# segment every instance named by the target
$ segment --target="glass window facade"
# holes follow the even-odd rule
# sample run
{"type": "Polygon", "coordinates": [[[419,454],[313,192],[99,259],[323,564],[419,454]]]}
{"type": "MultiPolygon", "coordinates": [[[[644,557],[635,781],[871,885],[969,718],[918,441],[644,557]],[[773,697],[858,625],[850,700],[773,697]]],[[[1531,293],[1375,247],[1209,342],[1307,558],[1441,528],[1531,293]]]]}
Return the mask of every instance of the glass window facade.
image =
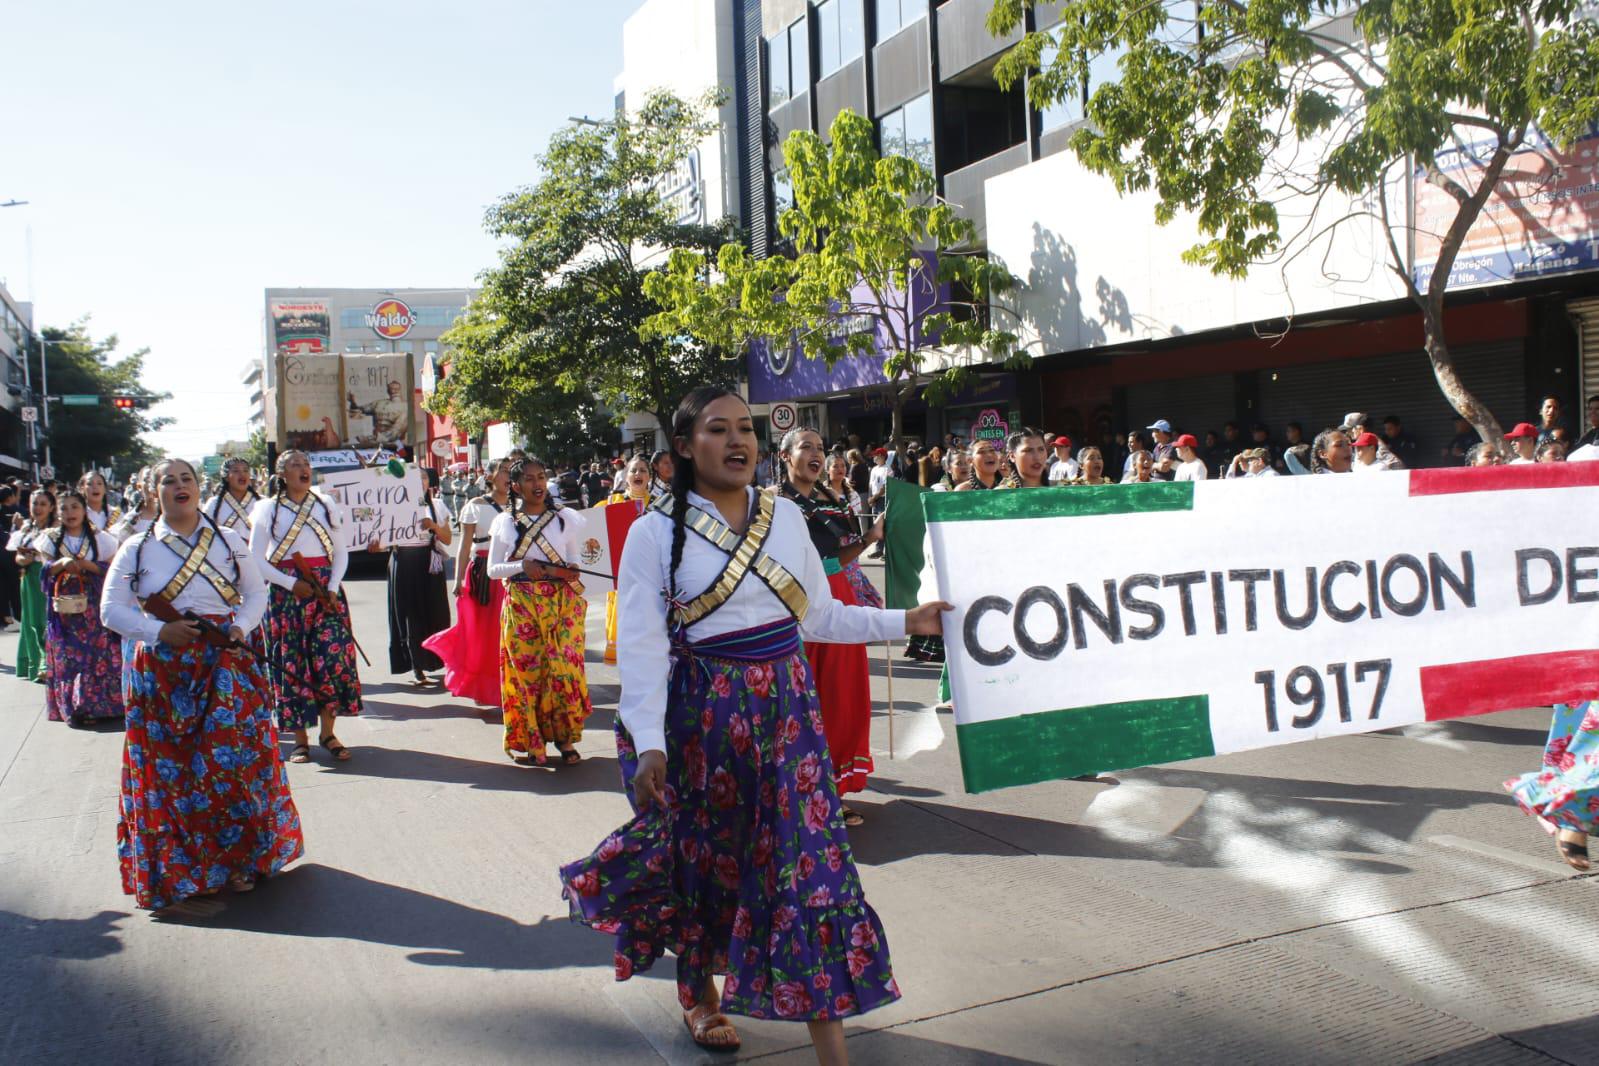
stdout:
{"type": "Polygon", "coordinates": [[[771,111],[781,106],[794,96],[808,91],[810,82],[809,45],[806,20],[802,19],[764,41],[767,60],[767,110],[771,111]]]}
{"type": "Polygon", "coordinates": [[[928,12],[927,0],[875,0],[876,24],[876,41],[881,42],[887,40],[906,27],[925,17],[928,12]]]}
{"type": "Polygon", "coordinates": [[[823,0],[816,8],[819,37],[819,61],[818,76],[824,78],[863,55],[865,43],[864,24],[864,0],[823,0]]]}
{"type": "MultiPolygon", "coordinates": [[[[1077,85],[1075,91],[1066,93],[1061,100],[1041,110],[1042,129],[1046,131],[1059,128],[1080,120],[1084,113],[1081,85],[1077,85]]],[[[1053,64],[1058,54],[1058,49],[1053,44],[1045,47],[1041,57],[1041,68],[1047,68],[1053,64]]]]}
{"type": "Polygon", "coordinates": [[[802,18],[788,28],[791,90],[795,95],[809,91],[811,81],[810,46],[807,21],[802,18]]]}
{"type": "Polygon", "coordinates": [[[879,132],[881,151],[884,155],[896,154],[912,159],[930,171],[934,171],[933,144],[933,120],[930,94],[924,94],[909,101],[900,108],[883,116],[879,121],[879,132]]]}

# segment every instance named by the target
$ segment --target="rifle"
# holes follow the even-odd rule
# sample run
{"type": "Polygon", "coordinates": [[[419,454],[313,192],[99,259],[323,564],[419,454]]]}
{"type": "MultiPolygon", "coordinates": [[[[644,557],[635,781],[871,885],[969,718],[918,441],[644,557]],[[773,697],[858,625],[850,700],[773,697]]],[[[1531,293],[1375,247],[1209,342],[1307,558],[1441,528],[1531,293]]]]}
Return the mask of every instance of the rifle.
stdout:
{"type": "MultiPolygon", "coordinates": [[[[324,586],[306,561],[301,552],[294,552],[289,561],[300,578],[312,587],[314,597],[328,609],[338,611],[342,605],[341,599],[324,586]]],[[[367,666],[371,668],[371,662],[355,637],[351,618],[348,625],[353,645],[367,666]]]]}
{"type": "Polygon", "coordinates": [[[247,644],[234,639],[230,632],[192,611],[180,612],[163,596],[153,595],[144,599],[141,605],[146,612],[164,623],[185,622],[194,624],[199,630],[199,639],[205,643],[227,650],[240,651],[258,663],[262,660],[258,652],[247,644]]]}

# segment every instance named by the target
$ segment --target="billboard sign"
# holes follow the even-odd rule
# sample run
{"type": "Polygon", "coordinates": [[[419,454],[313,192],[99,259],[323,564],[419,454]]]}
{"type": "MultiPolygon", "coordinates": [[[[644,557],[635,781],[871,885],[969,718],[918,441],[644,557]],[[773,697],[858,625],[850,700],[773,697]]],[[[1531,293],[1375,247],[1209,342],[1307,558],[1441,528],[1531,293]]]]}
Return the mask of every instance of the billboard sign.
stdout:
{"type": "Polygon", "coordinates": [[[269,304],[269,316],[272,324],[273,350],[280,354],[312,354],[325,353],[331,351],[331,319],[327,303],[321,300],[272,300],[269,304]]]}
{"type": "MultiPolygon", "coordinates": [[[[1564,151],[1538,137],[1535,145],[1511,156],[1495,189],[1468,230],[1450,274],[1449,288],[1458,289],[1599,268],[1599,132],[1592,131],[1564,151]]],[[[1425,289],[1434,271],[1441,237],[1456,214],[1458,203],[1443,189],[1425,180],[1424,171],[1418,169],[1414,183],[1415,282],[1425,289]]],[[[1444,174],[1476,188],[1483,171],[1482,161],[1494,146],[1485,142],[1452,147],[1437,154],[1437,164],[1444,174]]]]}
{"type": "Polygon", "coordinates": [[[366,447],[395,445],[416,439],[414,429],[416,421],[413,357],[409,352],[377,355],[344,355],[345,442],[366,447]]]}
{"type": "Polygon", "coordinates": [[[366,314],[366,322],[376,335],[386,340],[397,340],[406,336],[415,324],[415,317],[410,307],[405,302],[395,298],[390,298],[379,302],[366,314]]]}

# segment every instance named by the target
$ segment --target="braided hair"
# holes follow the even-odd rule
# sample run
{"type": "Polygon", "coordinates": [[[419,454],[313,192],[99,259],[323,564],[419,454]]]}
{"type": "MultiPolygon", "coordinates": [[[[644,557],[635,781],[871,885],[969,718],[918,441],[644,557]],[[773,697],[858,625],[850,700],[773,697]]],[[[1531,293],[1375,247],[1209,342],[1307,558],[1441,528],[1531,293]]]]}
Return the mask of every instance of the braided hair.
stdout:
{"type": "Polygon", "coordinates": [[[253,475],[247,488],[248,498],[253,501],[259,500],[260,496],[255,487],[253,474],[253,470],[247,460],[236,456],[228,459],[223,463],[222,472],[224,483],[222,490],[223,494],[230,492],[225,481],[235,467],[242,466],[253,475]]]}
{"type": "MultiPolygon", "coordinates": [[[[84,508],[83,535],[87,542],[91,558],[95,561],[99,560],[97,529],[88,517],[88,504],[85,494],[77,488],[68,488],[60,494],[56,506],[68,500],[75,500],[84,508]]],[[[49,534],[58,555],[67,536],[64,524],[60,522],[59,512],[57,518],[58,523],[49,534]]]]}
{"type": "MultiPolygon", "coordinates": [[[[667,590],[668,600],[675,600],[677,596],[676,574],[681,562],[686,539],[686,513],[688,506],[688,493],[694,485],[696,477],[692,456],[678,453],[673,456],[674,467],[670,490],[673,503],[672,514],[672,536],[667,590]]],[[[674,415],[672,430],[672,442],[691,442],[695,422],[711,403],[726,396],[738,396],[738,392],[723,386],[712,385],[696,388],[683,397],[674,415]]]]}
{"type": "MultiPolygon", "coordinates": [[[[138,596],[140,578],[146,572],[142,566],[142,553],[147,543],[155,536],[154,523],[139,536],[134,548],[134,562],[131,589],[138,596]]],[[[168,457],[151,467],[151,478],[155,485],[158,504],[158,514],[160,513],[159,496],[160,471],[162,467],[181,464],[187,467],[197,483],[200,477],[190,461],[179,457],[168,457]]],[[[217,541],[226,545],[221,528],[213,517],[201,506],[198,511],[199,519],[212,527],[217,541]]],[[[238,584],[242,577],[241,565],[230,550],[228,554],[233,563],[234,583],[238,584]]],[[[244,461],[236,459],[229,463],[244,461]]]]}
{"type": "MultiPolygon", "coordinates": [[[[534,466],[543,469],[548,473],[548,464],[537,456],[523,455],[511,462],[508,475],[511,485],[508,495],[510,511],[514,522],[520,513],[519,507],[520,491],[517,487],[526,469],[534,466]]],[[[566,516],[560,513],[563,509],[561,503],[546,490],[545,507],[556,514],[556,519],[563,532],[566,524],[566,516]]]]}

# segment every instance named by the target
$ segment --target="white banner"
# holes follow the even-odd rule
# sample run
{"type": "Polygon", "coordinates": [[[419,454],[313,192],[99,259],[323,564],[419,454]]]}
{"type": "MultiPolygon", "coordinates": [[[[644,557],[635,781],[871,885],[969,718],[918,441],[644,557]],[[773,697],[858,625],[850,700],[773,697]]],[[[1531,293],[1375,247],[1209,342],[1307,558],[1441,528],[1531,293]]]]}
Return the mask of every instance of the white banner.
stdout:
{"type": "Polygon", "coordinates": [[[1599,464],[1570,463],[1162,484],[923,495],[941,597],[957,605],[945,622],[946,648],[967,784],[974,790],[1599,695],[1599,464]]]}
{"type": "Polygon", "coordinates": [[[415,466],[408,467],[403,477],[397,478],[383,466],[332,473],[325,476],[320,487],[344,506],[346,512],[345,541],[349,551],[364,551],[370,543],[380,543],[383,547],[427,545],[431,537],[419,524],[424,512],[421,474],[415,466]]]}

